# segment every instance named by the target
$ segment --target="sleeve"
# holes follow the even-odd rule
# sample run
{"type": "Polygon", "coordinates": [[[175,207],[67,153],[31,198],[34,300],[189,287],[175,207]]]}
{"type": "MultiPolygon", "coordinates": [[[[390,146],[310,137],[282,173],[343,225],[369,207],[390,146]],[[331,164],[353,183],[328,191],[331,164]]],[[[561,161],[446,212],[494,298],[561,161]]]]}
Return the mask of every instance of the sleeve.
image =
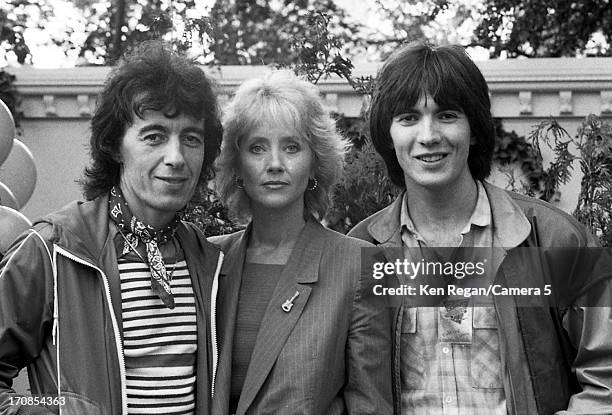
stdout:
{"type": "Polygon", "coordinates": [[[376,414],[381,415],[393,413],[392,381],[391,310],[385,296],[374,296],[374,285],[379,283],[372,276],[372,265],[376,260],[383,261],[382,255],[373,255],[374,251],[380,254],[379,248],[361,248],[361,274],[354,299],[346,350],[347,366],[347,383],[344,390],[345,403],[349,414],[376,414]]]}
{"type": "Polygon", "coordinates": [[[47,242],[35,230],[29,230],[16,240],[0,263],[0,414],[34,414],[53,413],[46,408],[35,406],[20,406],[15,399],[18,395],[12,387],[13,381],[21,369],[38,357],[46,339],[51,331],[53,316],[52,308],[53,300],[52,260],[47,242]]]}
{"type": "Polygon", "coordinates": [[[610,414],[612,410],[612,251],[608,248],[597,250],[603,255],[597,255],[598,260],[593,266],[591,273],[599,277],[568,309],[563,318],[562,323],[576,352],[572,368],[580,386],[580,391],[570,398],[567,410],[558,412],[557,415],[600,414],[610,414]]]}

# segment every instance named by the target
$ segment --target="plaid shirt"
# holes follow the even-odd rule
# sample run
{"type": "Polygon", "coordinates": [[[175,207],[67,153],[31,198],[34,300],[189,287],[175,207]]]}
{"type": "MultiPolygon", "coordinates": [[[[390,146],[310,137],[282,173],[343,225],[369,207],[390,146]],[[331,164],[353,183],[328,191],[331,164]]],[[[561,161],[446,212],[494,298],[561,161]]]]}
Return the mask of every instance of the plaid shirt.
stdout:
{"type": "MultiPolygon", "coordinates": [[[[401,347],[402,413],[407,414],[442,415],[494,415],[507,413],[500,356],[499,337],[495,310],[491,300],[491,306],[467,307],[460,322],[452,321],[445,307],[431,307],[405,308],[402,323],[401,347]]],[[[490,205],[483,184],[478,182],[478,199],[472,216],[461,234],[461,246],[488,247],[493,246],[490,205]]],[[[426,246],[426,241],[418,233],[409,216],[406,199],[404,199],[401,213],[402,239],[405,255],[410,258],[410,249],[426,246]]]]}

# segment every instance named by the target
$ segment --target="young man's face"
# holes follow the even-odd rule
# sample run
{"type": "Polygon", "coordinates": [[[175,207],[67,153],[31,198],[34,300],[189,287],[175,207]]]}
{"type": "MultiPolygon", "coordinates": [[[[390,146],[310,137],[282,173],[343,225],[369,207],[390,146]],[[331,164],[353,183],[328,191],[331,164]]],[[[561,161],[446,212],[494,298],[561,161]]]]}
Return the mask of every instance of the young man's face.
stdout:
{"type": "Polygon", "coordinates": [[[473,181],[467,162],[470,146],[476,140],[472,137],[468,118],[462,111],[440,107],[429,94],[419,99],[413,108],[404,113],[394,117],[390,129],[390,133],[398,160],[404,174],[406,186],[408,190],[420,187],[441,192],[456,187],[469,186],[473,181]]]}
{"type": "Polygon", "coordinates": [[[143,119],[134,115],[134,123],[127,128],[120,145],[119,156],[121,164],[120,187],[133,215],[150,225],[157,227],[168,223],[174,216],[177,211],[184,207],[191,198],[198,182],[204,159],[204,139],[203,122],[184,115],[168,118],[160,111],[145,111],[143,119]]]}

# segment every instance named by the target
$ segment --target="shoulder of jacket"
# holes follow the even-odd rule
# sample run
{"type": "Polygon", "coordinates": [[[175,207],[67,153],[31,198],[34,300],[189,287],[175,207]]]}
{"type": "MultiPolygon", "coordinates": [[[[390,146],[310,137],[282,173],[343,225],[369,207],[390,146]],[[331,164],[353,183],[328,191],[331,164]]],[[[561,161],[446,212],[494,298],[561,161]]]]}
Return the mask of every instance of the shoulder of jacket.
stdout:
{"type": "Polygon", "coordinates": [[[59,237],[56,226],[61,226],[50,222],[42,221],[34,223],[28,232],[29,232],[43,240],[48,244],[52,244],[57,242],[59,237]]]}
{"type": "Polygon", "coordinates": [[[507,191],[512,200],[519,206],[533,226],[536,226],[538,233],[542,236],[548,235],[551,239],[550,243],[556,242],[564,246],[566,238],[572,240],[569,245],[576,245],[581,246],[592,245],[591,241],[594,239],[583,224],[578,221],[575,217],[545,201],[513,192],[507,191]],[[573,239],[577,237],[577,242],[573,239]]]}
{"type": "Polygon", "coordinates": [[[240,239],[240,237],[244,234],[245,230],[241,230],[236,232],[229,234],[213,236],[208,237],[207,240],[210,243],[219,248],[223,251],[226,252],[229,247],[235,242],[240,239]]]}
{"type": "Polygon", "coordinates": [[[380,210],[374,213],[357,223],[347,234],[349,236],[370,242],[376,244],[380,243],[372,233],[370,228],[373,224],[382,225],[384,226],[391,221],[399,211],[401,200],[406,192],[401,192],[392,203],[380,210]]]}
{"type": "Polygon", "coordinates": [[[217,244],[213,244],[205,235],[203,231],[197,226],[193,223],[185,221],[182,221],[182,223],[186,228],[188,232],[196,238],[199,242],[202,249],[206,250],[210,250],[215,252],[219,252],[221,250],[217,244]]]}
{"type": "Polygon", "coordinates": [[[53,245],[55,241],[54,231],[52,225],[48,224],[42,225],[36,224],[19,235],[13,242],[5,253],[4,259],[7,261],[13,261],[13,255],[16,258],[23,258],[23,261],[30,263],[33,259],[36,252],[42,252],[52,260],[53,245]]]}

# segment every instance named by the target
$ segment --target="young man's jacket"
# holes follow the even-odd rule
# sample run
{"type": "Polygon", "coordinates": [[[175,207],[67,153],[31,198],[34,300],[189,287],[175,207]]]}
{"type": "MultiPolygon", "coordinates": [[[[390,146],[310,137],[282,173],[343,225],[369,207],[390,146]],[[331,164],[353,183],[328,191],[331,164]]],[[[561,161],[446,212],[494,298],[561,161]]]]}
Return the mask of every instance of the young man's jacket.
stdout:
{"type": "MultiPolygon", "coordinates": [[[[390,311],[385,302],[373,297],[371,285],[374,281],[366,271],[370,266],[361,267],[362,252],[368,257],[362,261],[385,260],[380,250],[363,241],[347,237],[324,227],[311,217],[300,234],[269,302],[260,326],[235,415],[278,414],[306,415],[371,414],[383,415],[392,413],[391,356],[391,332],[390,311]],[[297,292],[290,309],[281,308],[297,292]]],[[[226,256],[219,280],[218,317],[220,354],[215,395],[213,401],[213,415],[228,415],[232,359],[232,348],[243,268],[250,231],[249,227],[244,231],[212,238],[213,242],[221,246],[226,256]]]]}
{"type": "MultiPolygon", "coordinates": [[[[127,414],[125,367],[121,336],[122,330],[120,281],[114,240],[117,230],[109,225],[107,196],[87,202],[76,202],[36,223],[14,243],[0,264],[0,414],[55,413],[59,410],[63,414],[112,415],[127,414]],[[12,381],[20,369],[27,365],[33,397],[50,399],[57,396],[61,406],[43,408],[21,407],[16,404],[12,381]]],[[[196,300],[197,325],[196,392],[196,413],[207,414],[214,386],[214,375],[217,356],[214,321],[217,278],[224,257],[218,248],[206,241],[203,235],[188,223],[181,222],[175,234],[185,254],[196,300]]]]}
{"type": "MultiPolygon", "coordinates": [[[[502,296],[495,296],[494,301],[499,329],[502,367],[506,367],[504,379],[507,406],[512,414],[612,414],[612,307],[582,307],[571,301],[557,307],[517,307],[514,301],[502,296]]],[[[577,278],[585,274],[575,269],[581,252],[589,255],[589,249],[572,249],[598,246],[597,242],[574,218],[542,201],[503,190],[484,182],[491,209],[495,246],[504,248],[496,274],[498,281],[506,281],[508,286],[524,287],[535,274],[552,278],[553,286],[571,287],[576,300],[590,294],[598,295],[609,306],[612,293],[612,264],[609,250],[596,249],[597,266],[590,259],[586,265],[593,268],[588,280],[577,278]],[[538,256],[544,258],[538,266],[546,268],[545,264],[553,268],[540,273],[531,272],[522,255],[528,247],[540,247],[538,256]],[[564,280],[573,267],[577,273],[571,281],[564,280]]],[[[366,240],[383,247],[388,261],[394,261],[401,243],[400,212],[403,193],[391,205],[362,221],[349,232],[350,236],[366,240]]],[[[394,391],[397,397],[401,396],[400,363],[400,344],[403,310],[404,304],[396,313],[394,335],[394,391]]],[[[401,401],[396,398],[395,411],[400,414],[401,401]]]]}

